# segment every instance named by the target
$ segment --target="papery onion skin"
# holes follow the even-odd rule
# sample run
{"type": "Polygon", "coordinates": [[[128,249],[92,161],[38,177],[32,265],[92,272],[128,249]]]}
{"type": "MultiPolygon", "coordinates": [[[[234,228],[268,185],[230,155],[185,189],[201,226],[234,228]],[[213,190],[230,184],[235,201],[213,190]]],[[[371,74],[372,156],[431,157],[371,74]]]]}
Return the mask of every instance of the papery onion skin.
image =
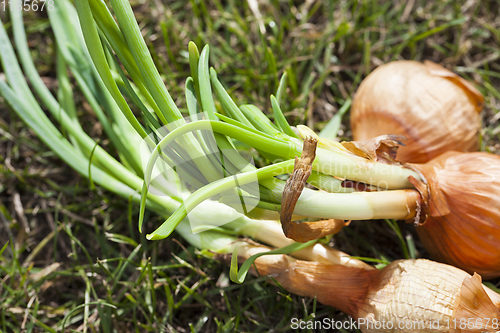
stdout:
{"type": "Polygon", "coordinates": [[[316,297],[319,302],[339,309],[365,325],[359,327],[363,333],[381,332],[493,332],[498,331],[491,326],[491,321],[500,322],[500,295],[481,284],[481,277],[475,273],[473,277],[458,268],[424,259],[395,261],[381,270],[366,270],[350,267],[298,260],[285,256],[275,256],[274,260],[267,259],[268,263],[256,261],[256,267],[260,274],[268,274],[287,290],[301,296],[316,297]],[[461,320],[468,322],[469,318],[475,323],[473,329],[460,329],[461,320]],[[453,323],[457,323],[457,330],[453,330],[453,323]]]}
{"type": "Polygon", "coordinates": [[[424,163],[446,151],[454,150],[467,152],[478,150],[478,132],[481,128],[480,112],[483,107],[484,99],[480,92],[464,79],[442,67],[429,61],[422,63],[414,61],[394,61],[378,67],[363,81],[355,95],[351,109],[351,127],[354,141],[362,141],[386,134],[396,134],[405,136],[407,140],[404,147],[399,148],[396,159],[401,162],[424,163]]]}
{"type": "Polygon", "coordinates": [[[425,180],[427,188],[422,189],[424,200],[428,197],[426,216],[416,228],[421,240],[434,259],[459,267],[470,273],[477,272],[485,278],[500,277],[500,156],[482,152],[469,153],[447,152],[425,164],[408,164],[413,169],[420,172],[425,180]]]}

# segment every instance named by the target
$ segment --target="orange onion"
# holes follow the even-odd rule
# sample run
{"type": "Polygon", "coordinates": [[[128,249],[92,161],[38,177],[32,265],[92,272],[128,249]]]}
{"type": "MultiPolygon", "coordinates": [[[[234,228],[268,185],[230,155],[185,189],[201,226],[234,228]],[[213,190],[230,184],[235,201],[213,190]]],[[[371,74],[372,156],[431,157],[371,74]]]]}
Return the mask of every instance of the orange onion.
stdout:
{"type": "Polygon", "coordinates": [[[409,167],[421,173],[424,182],[412,180],[423,199],[422,215],[416,229],[423,243],[434,258],[461,268],[470,273],[477,272],[485,278],[491,278],[500,276],[500,156],[482,152],[467,153],[455,152],[448,152],[424,164],[408,164],[409,167]]]}
{"type": "MultiPolygon", "coordinates": [[[[300,260],[285,255],[262,256],[254,262],[255,274],[270,276],[288,291],[304,297],[316,297],[319,302],[336,308],[351,316],[363,333],[374,332],[497,332],[500,327],[500,295],[482,284],[478,273],[472,276],[458,268],[424,259],[395,261],[381,270],[373,270],[300,260]],[[472,321],[474,326],[465,326],[472,321]]],[[[243,259],[249,255],[238,254],[243,259]]]]}
{"type": "Polygon", "coordinates": [[[498,332],[498,325],[492,328],[491,321],[500,322],[500,296],[482,284],[480,275],[471,276],[462,270],[450,266],[423,259],[419,260],[398,260],[381,270],[364,270],[300,261],[291,263],[289,269],[273,277],[286,289],[301,296],[317,297],[319,302],[336,307],[356,319],[362,332],[460,332],[460,330],[451,330],[455,326],[460,329],[459,323],[471,319],[479,329],[461,332],[498,332]],[[485,328],[489,320],[490,326],[485,328]],[[380,325],[385,322],[386,326],[380,325]]]}
{"type": "Polygon", "coordinates": [[[452,150],[468,152],[478,150],[478,132],[481,128],[480,113],[483,107],[484,98],[478,90],[464,79],[441,66],[429,61],[422,63],[414,61],[394,61],[379,67],[364,79],[355,95],[351,109],[351,126],[354,141],[362,141],[385,134],[397,134],[405,136],[408,141],[398,151],[397,160],[403,162],[424,163],[444,152],[452,150]]]}

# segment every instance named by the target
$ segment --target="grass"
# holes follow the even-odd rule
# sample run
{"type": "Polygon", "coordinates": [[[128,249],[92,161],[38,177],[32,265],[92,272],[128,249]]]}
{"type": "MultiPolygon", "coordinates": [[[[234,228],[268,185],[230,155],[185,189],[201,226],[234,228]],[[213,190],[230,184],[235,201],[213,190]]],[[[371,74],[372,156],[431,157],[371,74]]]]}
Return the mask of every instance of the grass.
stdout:
{"type": "MultiPolygon", "coordinates": [[[[263,277],[248,279],[242,286],[229,283],[228,267],[191,247],[176,235],[164,241],[149,242],[137,230],[138,207],[99,188],[91,189],[89,182],[64,165],[5,105],[0,103],[0,246],[4,246],[0,255],[0,331],[5,332],[60,332],[65,325],[66,331],[107,332],[276,332],[289,331],[292,317],[304,320],[330,318],[343,321],[345,315],[336,310],[290,294],[263,277]]],[[[500,27],[498,2],[468,1],[465,5],[449,0],[429,2],[423,0],[386,2],[375,1],[311,2],[274,1],[258,4],[258,12],[249,6],[256,1],[170,1],[166,6],[155,0],[134,2],[134,11],[151,52],[169,91],[180,108],[184,107],[184,80],[189,74],[187,44],[191,39],[200,47],[210,43],[211,61],[221,81],[238,103],[254,103],[273,117],[269,95],[275,94],[281,75],[286,71],[288,88],[282,96],[281,106],[291,124],[303,123],[320,131],[352,96],[362,79],[379,64],[398,59],[433,60],[474,81],[485,97],[486,105],[483,113],[482,150],[500,154],[499,55],[500,27]]],[[[350,254],[385,261],[414,256],[425,257],[426,253],[409,225],[380,221],[371,223],[353,223],[332,239],[332,245],[350,254]]],[[[53,37],[44,12],[25,14],[32,56],[46,84],[55,92],[57,81],[53,37]]],[[[114,149],[103,137],[102,128],[71,77],[77,111],[87,133],[96,139],[103,139],[103,146],[113,153],[114,149]]],[[[342,118],[338,135],[346,140],[350,138],[348,112],[342,118]]],[[[151,213],[145,217],[146,229],[163,222],[151,213]]],[[[5,11],[0,13],[3,22],[9,22],[5,11]]],[[[498,288],[500,281],[490,281],[498,288]]]]}

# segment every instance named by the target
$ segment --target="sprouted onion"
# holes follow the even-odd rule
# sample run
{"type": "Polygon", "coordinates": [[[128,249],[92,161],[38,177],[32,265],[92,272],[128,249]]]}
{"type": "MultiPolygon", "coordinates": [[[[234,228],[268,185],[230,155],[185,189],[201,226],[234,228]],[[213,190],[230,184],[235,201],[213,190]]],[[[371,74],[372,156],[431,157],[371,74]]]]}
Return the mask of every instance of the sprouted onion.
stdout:
{"type": "MultiPolygon", "coordinates": [[[[381,270],[374,270],[298,260],[285,255],[257,258],[254,263],[257,274],[270,276],[288,291],[303,296],[314,297],[320,302],[337,308],[348,314],[357,321],[359,327],[363,333],[376,332],[497,332],[500,328],[500,295],[481,283],[481,277],[477,274],[471,275],[457,268],[424,259],[412,260],[396,260],[381,270]]],[[[238,254],[243,261],[262,250],[255,246],[242,246],[238,254]]]]}
{"type": "Polygon", "coordinates": [[[500,156],[481,152],[470,153],[448,152],[425,164],[411,164],[410,166],[421,173],[425,182],[415,181],[416,186],[422,194],[423,199],[423,209],[421,221],[417,225],[417,231],[425,246],[435,258],[459,267],[471,273],[477,272],[486,278],[500,277],[500,156]]]}
{"type": "MultiPolygon", "coordinates": [[[[147,236],[150,240],[168,237],[176,229],[188,241],[197,247],[226,254],[248,248],[237,236],[246,236],[276,248],[275,253],[292,253],[297,258],[311,261],[306,271],[301,271],[302,261],[295,261],[286,274],[305,272],[289,282],[299,281],[310,274],[320,279],[328,276],[331,265],[366,273],[365,291],[382,290],[381,280],[388,268],[379,273],[371,267],[343,253],[312,241],[301,244],[285,238],[277,221],[285,182],[275,177],[294,172],[294,158],[301,155],[303,143],[285,121],[278,102],[280,98],[270,97],[277,124],[271,123],[267,117],[254,106],[237,106],[220,83],[214,70],[208,67],[209,48],[205,47],[200,54],[192,42],[188,48],[192,76],[186,80],[186,103],[192,122],[187,123],[166,89],[156,69],[127,0],[110,0],[116,20],[103,2],[96,0],[76,0],[76,12],[68,0],[54,2],[56,10],[49,12],[50,21],[55,30],[58,51],[66,69],[72,72],[111,141],[118,150],[122,163],[115,159],[83,131],[70,104],[58,102],[43,83],[30,56],[20,11],[11,12],[15,44],[22,70],[3,25],[0,26],[0,55],[6,79],[0,78],[0,93],[12,108],[54,152],[79,173],[110,191],[141,204],[141,223],[145,207],[165,217],[167,221],[147,236]],[[166,187],[162,196],[148,190],[154,180],[152,175],[157,159],[168,163],[183,163],[182,176],[174,172],[179,191],[175,194],[166,187]],[[247,143],[271,161],[278,159],[282,161],[257,169],[237,153],[231,138],[247,143]],[[207,217],[207,228],[218,219],[231,218],[231,222],[194,234],[184,218],[190,213],[207,217]],[[212,139],[223,154],[224,165],[215,156],[206,154],[210,142],[199,132],[210,130],[214,133],[212,139]],[[257,203],[253,210],[240,212],[233,209],[235,198],[257,203]],[[145,167],[137,148],[141,140],[153,148],[145,167]],[[54,125],[39,105],[25,79],[25,74],[43,104],[58,124],[54,125]],[[142,111],[145,124],[140,123],[127,103],[122,92],[142,111]],[[244,186],[256,179],[258,183],[257,192],[244,186]],[[216,109],[212,89],[216,92],[222,109],[216,109]],[[120,63],[110,63],[109,51],[113,51],[120,63]],[[201,109],[205,119],[196,119],[201,109]],[[193,210],[202,204],[206,211],[193,210]],[[75,26],[73,22],[80,22],[81,31],[75,26]],[[181,184],[181,177],[191,186],[181,184]],[[68,134],[68,139],[58,128],[68,134]]],[[[296,203],[291,220],[316,219],[365,220],[384,218],[412,219],[418,216],[426,175],[425,170],[407,168],[391,161],[385,150],[364,151],[358,147],[318,138],[318,146],[308,182],[320,190],[305,188],[296,203]],[[345,180],[363,183],[371,192],[342,187],[345,180]]],[[[452,287],[443,286],[443,293],[454,299],[460,283],[455,281],[452,287]]],[[[351,314],[354,308],[333,304],[334,300],[322,299],[324,303],[336,306],[351,314]]],[[[302,137],[315,136],[306,127],[298,127],[302,137]]],[[[232,275],[239,282],[247,271],[235,272],[233,264],[232,275]]],[[[290,287],[291,291],[308,296],[314,295],[290,287]]],[[[405,314],[406,309],[394,309],[393,315],[405,314]]],[[[402,267],[400,262],[389,267],[402,267]]],[[[66,91],[67,96],[71,100],[71,91],[66,91]]],[[[283,79],[278,90],[283,91],[283,79]]],[[[427,181],[432,196],[432,184],[427,181]]],[[[332,289],[339,279],[329,285],[332,289]]]]}

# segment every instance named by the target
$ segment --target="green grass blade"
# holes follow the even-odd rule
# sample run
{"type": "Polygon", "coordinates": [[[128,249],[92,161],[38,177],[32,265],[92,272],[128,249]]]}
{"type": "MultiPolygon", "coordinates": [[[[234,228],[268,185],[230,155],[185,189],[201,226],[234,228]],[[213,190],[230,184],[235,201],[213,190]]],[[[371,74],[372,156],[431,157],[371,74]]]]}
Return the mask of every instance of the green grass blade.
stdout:
{"type": "Polygon", "coordinates": [[[0,258],[4,252],[8,247],[9,243],[9,242],[8,240],[0,250],[0,258]]]}
{"type": "Polygon", "coordinates": [[[92,305],[96,305],[109,307],[114,309],[118,308],[117,307],[109,303],[108,303],[101,301],[92,301],[94,302],[90,302],[78,305],[65,315],[64,319],[61,326],[61,332],[64,333],[67,320],[70,318],[73,313],[87,306],[92,305]]]}
{"type": "Polygon", "coordinates": [[[342,119],[342,118],[347,111],[351,105],[351,100],[350,98],[346,100],[342,106],[323,129],[319,132],[319,137],[334,140],[336,139],[338,131],[339,130],[342,119]]]}
{"type": "Polygon", "coordinates": [[[282,104],[282,100],[283,94],[286,88],[287,78],[287,73],[288,72],[284,71],[279,83],[278,88],[276,93],[276,97],[278,105],[282,104]]]}
{"type": "Polygon", "coordinates": [[[406,259],[411,259],[410,254],[408,250],[407,244],[396,221],[394,220],[385,219],[385,220],[387,224],[396,234],[400,242],[401,247],[403,251],[404,255],[406,259]]]}
{"type": "Polygon", "coordinates": [[[411,39],[410,43],[414,43],[429,36],[439,32],[453,26],[460,25],[464,23],[467,19],[466,17],[461,17],[448,22],[434,28],[417,35],[411,39]]]}

